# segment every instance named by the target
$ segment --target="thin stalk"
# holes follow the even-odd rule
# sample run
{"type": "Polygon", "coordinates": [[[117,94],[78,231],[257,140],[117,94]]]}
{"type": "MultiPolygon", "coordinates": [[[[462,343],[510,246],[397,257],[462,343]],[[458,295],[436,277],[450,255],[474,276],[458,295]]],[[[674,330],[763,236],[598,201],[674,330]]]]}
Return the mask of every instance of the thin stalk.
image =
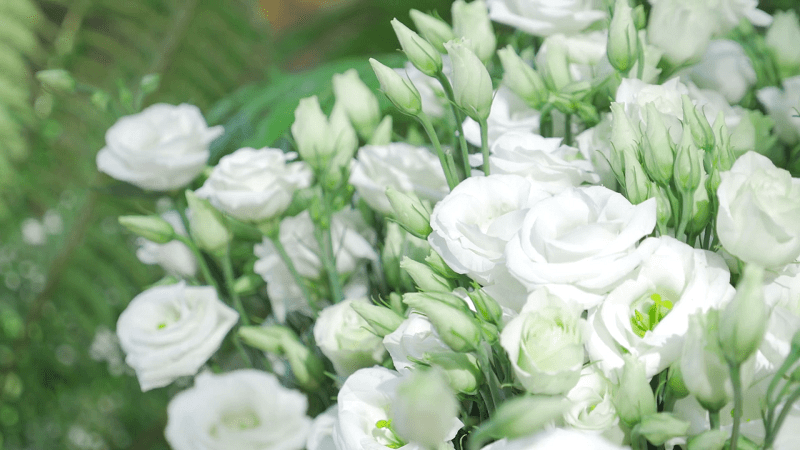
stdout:
{"type": "Polygon", "coordinates": [[[266,236],[270,239],[287,268],[296,284],[299,286],[304,297],[315,313],[319,311],[318,305],[313,300],[303,277],[300,275],[284,247],[277,236],[266,236]]]}
{"type": "Polygon", "coordinates": [[[483,159],[483,168],[485,176],[490,176],[490,162],[489,157],[490,157],[488,141],[488,124],[486,119],[480,120],[481,140],[481,148],[483,159]]]}
{"type": "Polygon", "coordinates": [[[327,191],[323,189],[321,202],[322,209],[325,216],[323,223],[316,223],[314,229],[314,234],[320,248],[322,255],[323,266],[328,278],[333,303],[340,303],[344,298],[343,291],[340,277],[336,268],[335,257],[333,249],[333,241],[331,229],[332,217],[332,213],[330,209],[330,200],[328,197],[327,191]]]}
{"type": "Polygon", "coordinates": [[[462,162],[464,173],[467,178],[471,176],[471,167],[469,163],[468,152],[468,148],[464,133],[462,124],[464,120],[464,116],[455,104],[455,99],[453,90],[448,78],[447,78],[441,70],[437,75],[437,78],[443,87],[446,95],[450,103],[451,109],[455,119],[460,149],[460,155],[462,162]]]}
{"type": "Polygon", "coordinates": [[[730,364],[730,375],[733,386],[734,400],[734,408],[733,423],[731,437],[730,450],[735,450],[737,449],[740,430],[740,425],[743,412],[743,398],[741,374],[741,366],[738,364],[730,364]]]}
{"type": "MultiPolygon", "coordinates": [[[[772,444],[789,413],[792,409],[792,405],[800,398],[800,389],[798,389],[788,398],[781,411],[774,426],[769,430],[767,430],[767,435],[765,439],[764,446],[765,449],[770,449],[772,444]]],[[[732,444],[731,449],[735,450],[732,444]]]]}
{"type": "Polygon", "coordinates": [[[439,159],[445,175],[448,185],[451,190],[458,184],[458,179],[454,172],[455,172],[455,168],[450,161],[452,161],[452,155],[446,154],[442,148],[435,131],[428,116],[422,112],[417,116],[416,116],[428,135],[433,145],[439,159]],[[450,156],[450,160],[448,160],[448,156],[450,156]]]}
{"type": "Polygon", "coordinates": [[[692,210],[693,202],[693,194],[681,192],[681,198],[680,202],[681,206],[680,220],[676,233],[675,238],[680,240],[684,234],[690,218],[692,210]]]}
{"type": "MultiPolygon", "coordinates": [[[[223,294],[217,281],[212,275],[208,266],[202,253],[193,240],[185,236],[177,235],[175,239],[185,244],[193,253],[206,283],[214,287],[219,294],[220,295],[224,295],[223,294]]],[[[182,211],[180,215],[186,215],[182,211]]]]}
{"type": "Polygon", "coordinates": [[[233,286],[235,281],[232,262],[230,254],[230,249],[229,247],[221,259],[223,270],[223,274],[227,291],[230,298],[235,308],[239,313],[243,323],[246,327],[250,325],[250,321],[245,311],[240,297],[233,286]]]}
{"type": "Polygon", "coordinates": [[[565,133],[564,144],[568,146],[572,146],[573,141],[571,125],[572,119],[572,114],[567,114],[565,120],[565,133]]]}
{"type": "Polygon", "coordinates": [[[715,430],[721,429],[720,428],[720,412],[718,411],[708,411],[709,417],[710,429],[715,430]]]}
{"type": "Polygon", "coordinates": [[[480,367],[484,375],[487,386],[490,394],[491,404],[487,405],[490,413],[492,413],[503,400],[503,394],[500,392],[499,383],[491,366],[491,351],[487,349],[489,344],[484,344],[478,347],[477,352],[480,367]]]}

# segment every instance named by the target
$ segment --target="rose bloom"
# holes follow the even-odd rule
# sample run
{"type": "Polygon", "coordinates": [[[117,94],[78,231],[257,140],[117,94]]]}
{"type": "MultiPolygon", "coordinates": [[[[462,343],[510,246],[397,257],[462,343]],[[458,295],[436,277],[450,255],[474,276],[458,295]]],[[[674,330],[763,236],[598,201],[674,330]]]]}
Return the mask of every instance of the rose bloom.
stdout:
{"type": "Polygon", "coordinates": [[[253,369],[241,369],[222,374],[203,373],[196,378],[195,386],[176,395],[169,404],[167,410],[168,417],[165,433],[166,438],[173,450],[299,450],[304,448],[311,421],[307,414],[307,397],[299,391],[284,388],[273,374],[253,369]]]}
{"type": "Polygon", "coordinates": [[[386,188],[391,187],[401,192],[413,192],[420,198],[435,203],[443,198],[449,191],[441,165],[437,157],[424,147],[417,147],[404,143],[394,143],[383,146],[366,145],[360,149],[351,167],[350,183],[355,187],[359,195],[375,210],[384,214],[393,214],[394,212],[385,194],[386,188]]]}
{"type": "Polygon", "coordinates": [[[220,301],[214,288],[209,286],[195,287],[182,282],[173,285],[153,287],[136,296],[121,314],[117,323],[117,333],[122,349],[127,354],[126,363],[135,370],[143,391],[165,386],[180,376],[194,375],[219,347],[223,339],[238,320],[238,313],[220,301]]]}
{"type": "Polygon", "coordinates": [[[184,187],[203,171],[209,156],[209,144],[223,133],[222,126],[208,127],[198,108],[192,105],[184,104],[176,106],[165,104],[155,104],[136,114],[120,118],[106,133],[106,146],[99,151],[96,162],[99,171],[107,174],[116,179],[130,183],[146,190],[167,191],[184,187]]]}
{"type": "Polygon", "coordinates": [[[277,149],[265,148],[258,150],[251,148],[242,148],[222,158],[202,187],[196,191],[197,196],[208,199],[213,206],[239,220],[257,222],[271,219],[283,213],[290,204],[295,191],[309,186],[312,178],[311,170],[305,162],[288,162],[297,155],[277,149]]]}
{"type": "Polygon", "coordinates": [[[711,41],[699,63],[692,68],[689,74],[692,80],[701,88],[714,90],[721,93],[729,103],[734,104],[739,102],[748,90],[756,81],[756,74],[751,61],[740,44],[734,41],[722,39],[711,41]]]}
{"type": "Polygon", "coordinates": [[[800,117],[796,117],[795,109],[800,103],[800,75],[784,79],[782,85],[782,89],[772,86],[761,89],[757,92],[757,98],[765,107],[770,116],[775,122],[775,131],[780,140],[787,145],[792,146],[800,142],[800,117]]]}
{"type": "Polygon", "coordinates": [[[572,401],[572,406],[564,416],[565,423],[575,429],[590,431],[598,433],[612,442],[621,444],[624,439],[625,435],[620,426],[620,421],[612,400],[613,394],[612,385],[595,366],[590,365],[582,369],[578,382],[566,395],[567,400],[572,401]]]}
{"type": "Polygon", "coordinates": [[[490,18],[494,21],[508,25],[537,36],[547,36],[557,33],[574,34],[584,29],[597,20],[604,19],[606,15],[601,2],[593,0],[493,0],[489,2],[490,18]]]}
{"type": "Polygon", "coordinates": [[[382,339],[374,334],[367,323],[350,305],[355,302],[369,303],[366,297],[348,299],[327,307],[321,311],[314,325],[313,331],[315,342],[322,352],[332,363],[338,375],[346,377],[361,368],[372,366],[381,362],[386,351],[383,345],[382,339]]]}
{"type": "Polygon", "coordinates": [[[720,173],[721,180],[717,193],[719,208],[716,225],[717,234],[721,243],[726,250],[743,261],[760,265],[764,267],[779,269],[797,259],[800,254],[800,179],[791,177],[790,172],[777,168],[767,157],[751,151],[740,157],[729,171],[720,173]]]}

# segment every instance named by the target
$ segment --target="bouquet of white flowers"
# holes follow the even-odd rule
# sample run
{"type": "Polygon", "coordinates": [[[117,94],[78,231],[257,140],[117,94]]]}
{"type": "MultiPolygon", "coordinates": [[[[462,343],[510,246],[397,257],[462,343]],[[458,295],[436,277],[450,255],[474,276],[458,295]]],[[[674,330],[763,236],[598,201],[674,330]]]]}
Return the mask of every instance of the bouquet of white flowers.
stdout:
{"type": "Polygon", "coordinates": [[[793,14],[766,15],[754,1],[663,0],[644,2],[585,0],[455,0],[451,23],[412,9],[416,32],[396,19],[390,23],[409,62],[400,70],[370,59],[383,93],[397,109],[382,112],[377,98],[353,70],[332,77],[336,103],[328,115],[314,96],[299,101],[286,148],[240,148],[207,168],[210,144],[224,130],[208,126],[196,106],[157,104],[119,120],[107,133],[107,143],[97,156],[98,169],[116,179],[165,196],[168,212],[119,217],[121,223],[141,238],[140,259],[163,265],[168,277],[134,298],[118,320],[117,335],[143,391],[166,386],[180,378],[195,378],[169,405],[166,438],[175,450],[373,450],[389,448],[493,450],[571,448],[796,449],[800,419],[800,269],[800,161],[800,56],[795,52],[800,24],[793,14]]]}

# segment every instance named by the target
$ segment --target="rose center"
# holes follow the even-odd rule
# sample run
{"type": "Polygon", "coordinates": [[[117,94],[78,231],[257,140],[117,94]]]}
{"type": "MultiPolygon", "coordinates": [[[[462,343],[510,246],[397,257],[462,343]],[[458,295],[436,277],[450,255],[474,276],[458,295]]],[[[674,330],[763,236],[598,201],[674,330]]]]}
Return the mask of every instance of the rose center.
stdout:
{"type": "Polygon", "coordinates": [[[633,304],[633,313],[630,319],[632,329],[635,334],[640,337],[644,337],[647,331],[652,331],[665,316],[670,312],[673,307],[674,303],[668,299],[662,298],[662,295],[658,293],[652,293],[643,297],[633,304]]]}

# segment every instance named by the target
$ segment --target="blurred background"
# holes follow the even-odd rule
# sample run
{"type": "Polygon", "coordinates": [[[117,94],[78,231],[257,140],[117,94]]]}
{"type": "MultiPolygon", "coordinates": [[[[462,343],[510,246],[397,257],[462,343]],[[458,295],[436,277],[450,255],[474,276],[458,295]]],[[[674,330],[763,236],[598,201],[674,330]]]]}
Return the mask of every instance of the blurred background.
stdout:
{"type": "MultiPolygon", "coordinates": [[[[332,106],[331,76],[354,66],[370,86],[378,86],[366,59],[372,56],[397,67],[403,60],[389,22],[393,16],[410,25],[409,8],[436,13],[449,22],[451,0],[0,0],[0,450],[39,449],[167,449],[163,434],[168,399],[184,387],[179,384],[142,394],[113,335],[117,318],[130,299],[163,275],[160,270],[138,262],[133,238],[118,226],[116,216],[134,211],[141,193],[123,191],[95,171],[95,155],[104,143],[104,132],[121,114],[108,106],[108,98],[135,100],[140,95],[143,76],[158,73],[162,81],[144,103],[193,103],[202,109],[210,125],[224,124],[227,133],[212,146],[212,162],[239,147],[280,146],[300,98],[317,94],[325,108],[332,106]],[[78,82],[76,93],[46,91],[33,75],[43,69],[67,69],[78,82]]],[[[799,7],[797,0],[777,0],[761,6],[768,11],[799,7]]]]}

